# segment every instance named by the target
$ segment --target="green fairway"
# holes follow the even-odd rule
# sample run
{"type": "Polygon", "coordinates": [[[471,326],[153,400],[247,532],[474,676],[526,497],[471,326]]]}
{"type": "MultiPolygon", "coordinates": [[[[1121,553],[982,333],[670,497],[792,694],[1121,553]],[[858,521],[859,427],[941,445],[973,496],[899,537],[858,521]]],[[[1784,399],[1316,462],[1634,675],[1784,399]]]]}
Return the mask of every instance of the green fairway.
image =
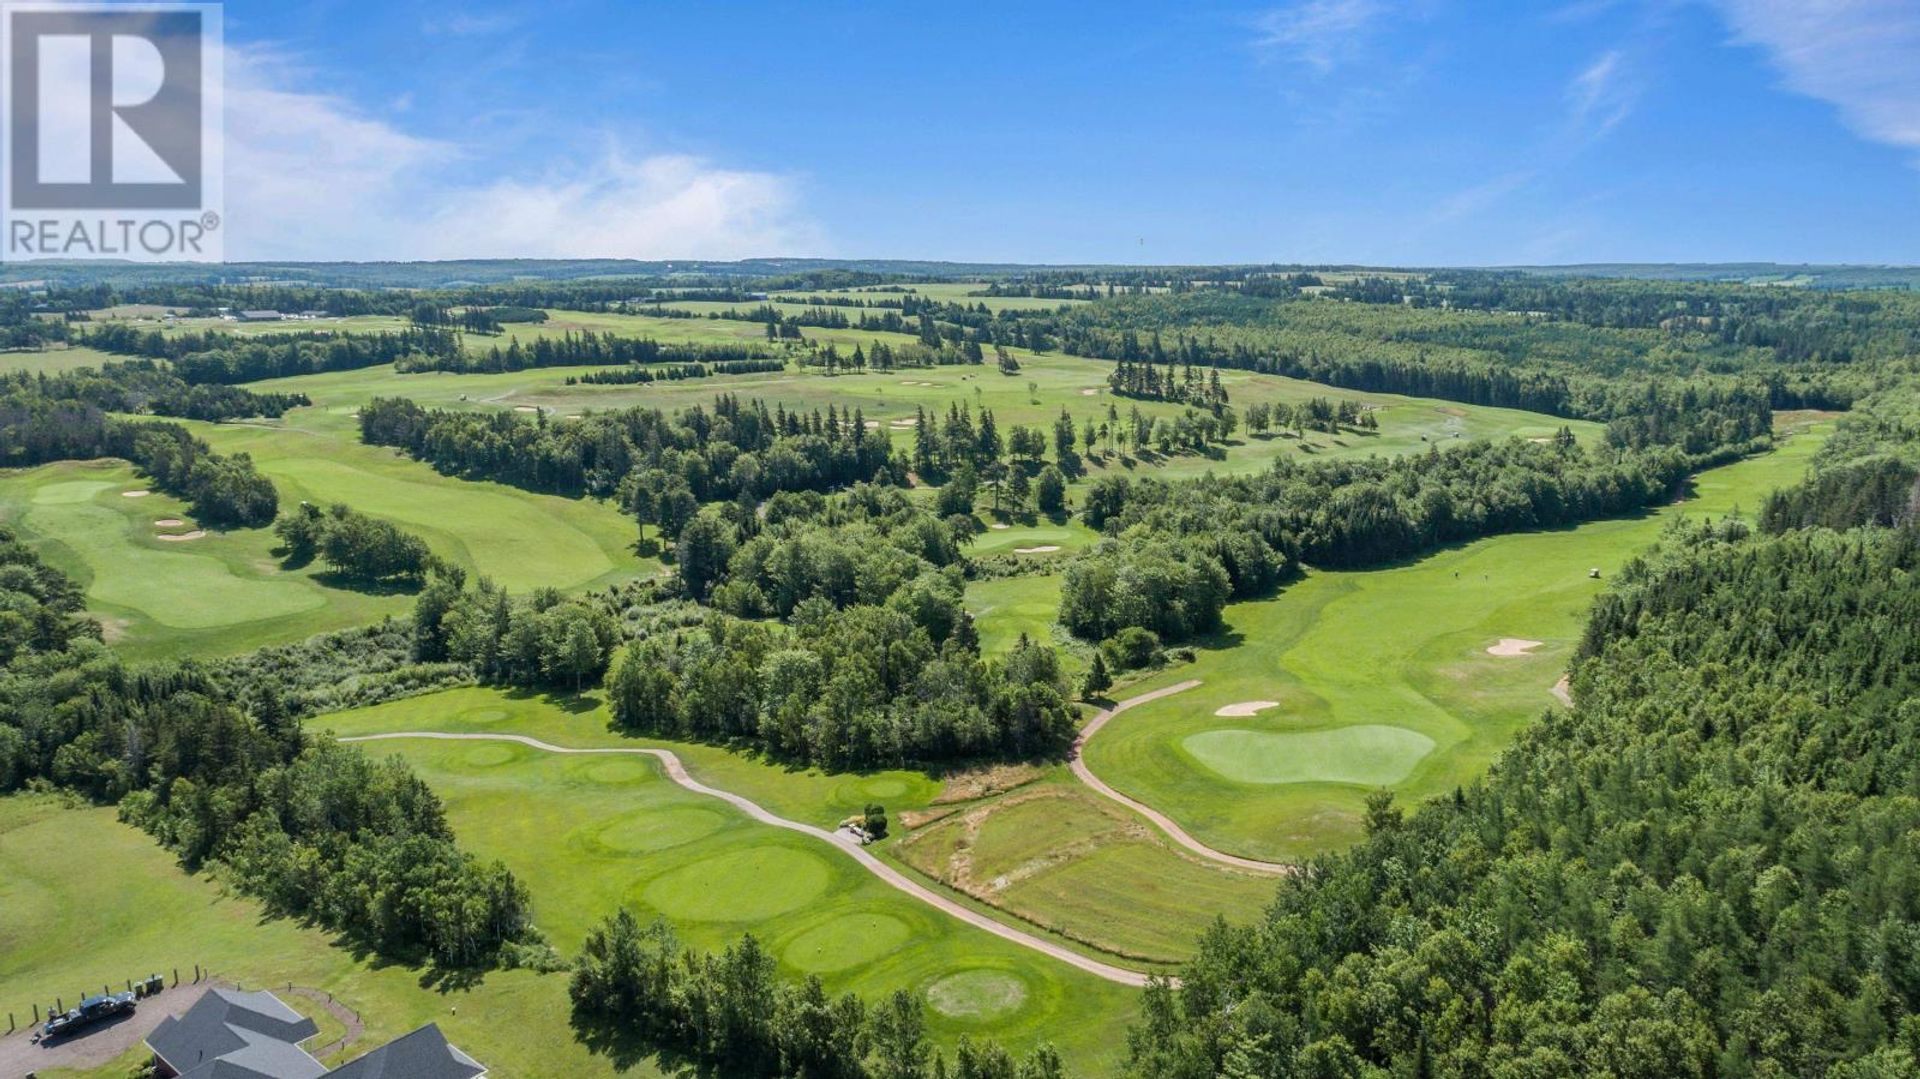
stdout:
{"type": "Polygon", "coordinates": [[[1791,436],[1773,453],[1705,473],[1683,503],[1635,518],[1602,521],[1571,529],[1490,538],[1389,568],[1358,572],[1314,572],[1271,599],[1227,608],[1227,629],[1196,660],[1115,691],[1116,698],[1197,677],[1201,687],[1124,713],[1087,747],[1086,760],[1112,786],[1170,815],[1201,841],[1234,854],[1287,860],[1350,843],[1359,835],[1363,798],[1374,786],[1390,786],[1408,801],[1443,793],[1478,777],[1518,729],[1552,703],[1550,689],[1566,667],[1593,598],[1628,559],[1652,545],[1672,518],[1755,510],[1769,491],[1796,481],[1831,426],[1823,424],[1791,436]],[[1499,656],[1487,651],[1505,637],[1543,643],[1522,656],[1499,656]],[[1224,706],[1277,701],[1253,715],[1215,716],[1224,706]]]}
{"type": "Polygon", "coordinates": [[[1019,990],[1019,1006],[977,1011],[961,1005],[946,1013],[936,996],[931,1013],[934,1030],[950,1038],[962,1032],[986,1033],[1019,1046],[1053,1039],[1082,1066],[1110,1060],[1110,1040],[1130,1010],[1131,992],[963,924],[890,888],[833,846],[813,837],[764,826],[712,798],[681,789],[644,758],[569,757],[518,745],[398,740],[367,747],[376,753],[399,752],[446,802],[450,821],[466,850],[505,861],[532,890],[536,920],[564,953],[576,950],[588,929],[621,905],[634,910],[644,921],[665,917],[698,947],[717,950],[750,930],[794,973],[818,973],[833,991],[854,991],[871,1000],[900,987],[924,994],[957,973],[984,971],[1019,990]]]}
{"type": "Polygon", "coordinates": [[[162,536],[191,536],[199,532],[182,502],[156,491],[134,499],[123,492],[148,490],[145,482],[123,461],[66,462],[0,475],[0,518],[36,545],[43,557],[73,576],[85,588],[89,610],[103,622],[110,641],[129,656],[150,657],[187,652],[208,655],[245,650],[263,643],[300,639],[317,632],[362,624],[404,611],[411,600],[404,596],[376,596],[329,587],[316,578],[317,564],[288,572],[271,553],[276,541],[267,530],[208,532],[195,538],[168,540],[162,536]]]}
{"type": "Polygon", "coordinates": [[[576,590],[608,584],[656,570],[657,564],[637,559],[631,549],[638,537],[638,527],[609,503],[534,494],[500,484],[474,482],[443,476],[386,448],[364,446],[344,432],[315,431],[296,426],[297,419],[285,426],[191,424],[220,453],[249,452],[262,472],[274,481],[285,506],[307,500],[320,505],[343,501],[363,512],[394,521],[425,539],[436,555],[491,578],[513,592],[542,587],[576,590]]]}
{"type": "MultiPolygon", "coordinates": [[[[1055,767],[1043,784],[976,802],[873,849],[1005,914],[1024,927],[1039,927],[1093,954],[1159,964],[1185,958],[1200,927],[1214,915],[1248,916],[1271,898],[1272,879],[1232,874],[1176,853],[1132,816],[1090,795],[1055,767]],[[974,872],[964,881],[949,872],[951,855],[962,841],[973,851],[974,872]]],[[[827,827],[877,801],[898,821],[905,810],[937,816],[943,783],[912,770],[840,775],[791,769],[710,746],[624,737],[607,730],[607,713],[594,696],[569,703],[475,688],[453,690],[317,718],[310,725],[346,736],[411,730],[522,734],[572,748],[658,746],[678,753],[696,780],[748,798],[786,818],[827,827]]],[[[737,932],[763,919],[792,917],[786,896],[823,888],[816,856],[836,876],[844,859],[796,835],[793,851],[808,857],[761,866],[729,854],[692,872],[663,863],[660,878],[620,891],[627,900],[678,920],[714,916],[737,932]],[[757,873],[794,883],[792,890],[734,895],[714,892],[713,880],[757,873]]],[[[578,853],[591,858],[630,856],[696,843],[703,847],[734,815],[725,807],[667,786],[670,804],[614,804],[590,809],[597,816],[578,853]]],[[[609,784],[651,781],[654,766],[639,758],[588,758],[570,761],[581,773],[609,784]]],[[[485,743],[460,746],[457,759],[473,766],[520,759],[513,745],[485,743]]],[[[858,965],[848,954],[828,948],[795,964],[819,972],[858,965]]],[[[851,947],[848,929],[810,926],[795,932],[816,934],[819,946],[851,947]]],[[[381,748],[405,749],[410,760],[444,743],[395,741],[381,748]]],[[[879,911],[903,925],[920,925],[887,908],[879,911]]],[[[1057,963],[1022,951],[1022,958],[1045,966],[1057,963]]],[[[934,913],[903,899],[914,914],[934,913]]],[[[463,843],[480,834],[462,827],[463,843]]],[[[858,948],[885,951],[879,944],[861,943],[858,948]]],[[[877,930],[891,936],[890,921],[877,930]]]]}
{"type": "Polygon", "coordinates": [[[0,351],[0,373],[25,372],[40,374],[55,374],[83,367],[98,368],[101,364],[120,358],[88,348],[74,347],[61,347],[36,351],[0,351]]]}
{"type": "MultiPolygon", "coordinates": [[[[790,409],[858,410],[905,449],[914,437],[909,422],[920,408],[943,414],[953,405],[992,409],[1002,432],[1017,424],[1048,430],[1064,409],[1077,423],[1106,423],[1114,412],[1123,420],[1137,407],[1144,414],[1169,419],[1182,414],[1182,405],[1113,398],[1106,389],[1112,363],[1055,353],[1015,351],[1021,370],[1010,377],[991,366],[956,366],[828,375],[815,368],[624,386],[565,385],[595,368],[549,368],[499,374],[396,374],[389,366],[255,383],[255,389],[309,394],[318,407],[289,414],[284,426],[308,432],[352,437],[352,412],[372,396],[406,396],[430,407],[542,409],[562,418],[586,411],[640,405],[670,409],[709,405],[718,393],[782,403],[790,409]]],[[[1368,394],[1247,371],[1224,370],[1219,373],[1237,410],[1259,401],[1297,403],[1316,397],[1355,399],[1372,407],[1379,431],[1257,437],[1238,434],[1216,456],[1180,455],[1129,460],[1097,452],[1082,483],[1108,473],[1175,476],[1258,471],[1280,456],[1313,457],[1408,453],[1468,438],[1549,437],[1564,422],[1532,413],[1385,394],[1368,394]]],[[[545,324],[513,324],[502,337],[467,337],[469,350],[588,331],[678,343],[753,343],[764,336],[760,323],[737,321],[555,311],[545,324]]],[[[808,339],[836,345],[844,352],[881,341],[903,346],[914,339],[907,334],[808,329],[808,339]]],[[[1598,439],[1599,424],[1567,422],[1582,439],[1598,439]]],[[[711,304],[716,313],[731,305],[711,304]]]]}

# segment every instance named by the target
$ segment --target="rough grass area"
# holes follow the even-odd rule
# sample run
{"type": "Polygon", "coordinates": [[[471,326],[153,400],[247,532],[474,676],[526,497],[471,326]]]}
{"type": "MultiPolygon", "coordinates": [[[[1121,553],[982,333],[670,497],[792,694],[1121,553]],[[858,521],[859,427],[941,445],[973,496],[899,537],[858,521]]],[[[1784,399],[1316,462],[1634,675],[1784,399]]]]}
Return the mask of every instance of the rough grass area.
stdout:
{"type": "Polygon", "coordinates": [[[1216,914],[1234,920],[1251,919],[1272,896],[1273,878],[1236,872],[1184,855],[1136,815],[1094,796],[1075,783],[1057,775],[1049,781],[1025,787],[959,809],[912,832],[895,847],[900,857],[925,875],[1021,919],[1119,957],[1171,965],[1191,956],[1198,934],[1216,914]]]}
{"type": "Polygon", "coordinates": [[[1822,422],[1788,438],[1777,451],[1701,475],[1684,502],[1635,518],[1603,521],[1572,529],[1485,539],[1400,565],[1372,571],[1312,573],[1271,600],[1233,605],[1226,612],[1227,628],[1197,659],[1113,692],[1119,698],[1193,677],[1204,681],[1198,689],[1129,711],[1109,725],[1085,751],[1091,768],[1115,788],[1165,812],[1201,841],[1230,853],[1265,859],[1294,859],[1349,843],[1359,835],[1364,796],[1377,785],[1391,785],[1407,801],[1448,792],[1480,775],[1519,728],[1555,702],[1550,690],[1566,667],[1593,597],[1629,558],[1651,546],[1674,517],[1756,510],[1769,491],[1796,482],[1830,427],[1822,422]],[[1431,742],[1432,750],[1407,767],[1413,744],[1400,734],[1390,763],[1340,731],[1390,727],[1431,742]],[[1250,717],[1216,717],[1225,704],[1273,700],[1280,705],[1250,717]],[[1494,656],[1487,649],[1507,637],[1544,642],[1524,655],[1494,656]]]}

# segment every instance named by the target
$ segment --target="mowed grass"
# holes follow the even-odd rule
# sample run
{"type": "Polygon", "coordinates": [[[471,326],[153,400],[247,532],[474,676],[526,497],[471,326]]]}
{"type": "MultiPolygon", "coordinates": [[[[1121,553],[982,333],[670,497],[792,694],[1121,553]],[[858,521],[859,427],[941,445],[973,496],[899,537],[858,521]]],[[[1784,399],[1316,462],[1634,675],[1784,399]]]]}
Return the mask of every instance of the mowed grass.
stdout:
{"type": "MultiPolygon", "coordinates": [[[[23,1024],[40,1005],[159,971],[191,981],[195,963],[249,989],[293,984],[327,990],[360,1015],[367,1029],[350,1056],[432,1021],[501,1079],[543,1079],[548,1076],[612,1077],[614,1068],[575,1043],[568,1022],[566,974],[537,975],[526,971],[491,972],[471,987],[428,988],[422,971],[357,959],[323,932],[264,915],[257,903],[228,893],[208,877],[187,875],[148,835],[118,821],[108,808],[69,808],[52,796],[15,795],[0,800],[0,1010],[13,1011],[23,1024]]],[[[658,1075],[649,1064],[624,1075],[658,1075]]]]}
{"type": "MultiPolygon", "coordinates": [[[[564,419],[584,412],[639,405],[670,410],[710,404],[719,393],[783,404],[789,409],[857,411],[907,449],[914,434],[905,424],[920,407],[943,416],[955,405],[991,409],[1002,432],[1017,424],[1048,430],[1063,410],[1080,426],[1107,423],[1116,412],[1123,423],[1136,407],[1144,414],[1170,420],[1185,411],[1181,405],[1113,398],[1105,383],[1114,366],[1107,361],[1013,350],[1023,369],[1009,377],[990,364],[830,375],[814,368],[623,386],[565,385],[594,368],[554,368],[499,374],[397,374],[387,367],[257,383],[257,389],[308,393],[321,407],[317,418],[304,410],[290,415],[289,424],[315,432],[350,433],[352,411],[374,395],[406,396],[434,408],[539,408],[564,419]]],[[[1402,454],[1472,438],[1549,437],[1563,422],[1528,412],[1337,389],[1304,381],[1241,371],[1221,371],[1220,376],[1238,410],[1257,402],[1300,403],[1315,397],[1355,399],[1373,408],[1378,432],[1251,437],[1242,431],[1216,456],[1185,454],[1124,459],[1117,444],[1096,454],[1079,486],[1108,473],[1175,476],[1260,471],[1275,459],[1402,454]]],[[[511,325],[503,336],[466,338],[470,350],[588,331],[678,343],[755,343],[763,340],[763,326],[753,322],[553,311],[547,323],[511,325]]],[[[807,329],[809,339],[834,344],[844,353],[883,341],[898,346],[914,341],[909,334],[807,329]]],[[[1576,421],[1568,424],[1586,441],[1599,438],[1601,427],[1576,421]]]]}
{"type": "MultiPolygon", "coordinates": [[[[657,762],[641,756],[566,756],[508,743],[455,743],[400,739],[367,746],[375,753],[400,753],[447,803],[450,820],[466,849],[505,861],[532,890],[537,920],[564,952],[574,951],[590,927],[622,905],[646,919],[665,918],[700,948],[717,949],[752,931],[794,977],[817,973],[833,991],[853,991],[871,1000],[899,988],[932,995],[931,1026],[944,1040],[969,1032],[1024,1046],[1051,1040],[1076,1061],[1076,1071],[1098,1071],[1113,1061],[1120,1029],[1132,1013],[1134,993],[972,928],[896,891],[822,840],[758,824],[720,801],[689,792],[665,779],[657,762]],[[1006,990],[1005,1006],[941,1010],[935,989],[962,975],[1006,990]]],[[[466,689],[323,718],[313,724],[346,733],[384,729],[509,730],[572,746],[666,744],[621,739],[605,731],[603,710],[570,713],[555,703],[466,689]]],[[[841,777],[786,771],[707,747],[672,745],[702,782],[746,795],[782,815],[829,825],[867,801],[883,801],[891,809],[925,802],[937,785],[910,772],[841,777]]]]}
{"type": "Polygon", "coordinates": [[[183,503],[158,491],[133,499],[123,493],[149,489],[131,466],[119,461],[68,462],[0,474],[0,519],[30,541],[44,558],[73,577],[85,590],[89,611],[103,623],[109,642],[135,659],[178,654],[214,655],[374,621],[407,610],[407,596],[373,595],[330,587],[317,578],[318,564],[289,571],[271,553],[276,541],[268,530],[210,531],[198,539],[171,542],[158,537],[199,531],[183,503]]]}
{"type": "Polygon", "coordinates": [[[306,501],[322,505],[343,501],[363,512],[395,522],[422,537],[438,556],[518,592],[542,586],[578,591],[657,571],[658,563],[637,558],[638,525],[609,502],[538,494],[499,484],[445,476],[388,448],[363,445],[348,432],[305,425],[298,411],[281,424],[189,424],[220,453],[248,452],[260,470],[274,481],[285,507],[306,501]]]}
{"type": "Polygon", "coordinates": [[[0,374],[23,372],[38,374],[56,374],[84,367],[97,368],[118,358],[108,354],[84,347],[62,347],[44,350],[24,351],[0,351],[0,374]]]}
{"type": "Polygon", "coordinates": [[[1364,796],[1379,785],[1392,788],[1409,804],[1479,777],[1517,730],[1552,704],[1550,689],[1566,668],[1594,597],[1627,560],[1651,546],[1671,520],[1755,510],[1768,492],[1798,481],[1829,427],[1822,423],[1791,437],[1772,453],[1705,473],[1685,502],[1637,518],[1602,521],[1573,529],[1489,538],[1395,567],[1363,572],[1313,572],[1273,599],[1228,607],[1225,631],[1197,660],[1113,691],[1118,698],[1192,678],[1203,685],[1117,717],[1085,751],[1091,768],[1113,786],[1171,815],[1200,840],[1235,854],[1289,860],[1352,843],[1360,834],[1364,796]],[[1543,642],[1524,657],[1493,656],[1486,649],[1507,637],[1543,642]],[[1280,702],[1252,716],[1217,717],[1223,706],[1254,701],[1280,702]]]}
{"type": "MultiPolygon", "coordinates": [[[[1048,931],[1087,953],[1155,966],[1187,957],[1195,935],[1215,914],[1248,917],[1272,895],[1272,880],[1228,873],[1181,856],[1123,811],[1094,799],[1058,767],[1048,770],[1040,787],[1019,787],[1005,802],[969,802],[962,811],[986,810],[993,823],[974,838],[981,865],[995,868],[981,880],[1008,873],[1020,878],[1015,888],[984,894],[950,878],[932,854],[952,817],[932,827],[933,840],[905,834],[873,849],[1006,915],[1016,924],[1048,931]],[[1068,852],[1037,875],[1016,868],[1033,860],[1031,843],[1068,852]],[[1023,806],[1034,789],[1049,793],[1044,806],[1023,806]],[[998,849],[1004,839],[1029,844],[1016,851],[998,849]]],[[[828,828],[872,802],[884,805],[897,823],[905,812],[938,814],[943,781],[907,769],[845,775],[795,769],[700,744],[625,737],[608,729],[608,715],[597,694],[562,700],[469,687],[316,718],[309,726],[345,736],[406,731],[522,734],[562,746],[586,748],[651,746],[672,749],[700,782],[744,796],[787,818],[828,828]]],[[[706,816],[727,808],[695,797],[698,824],[678,811],[644,815],[633,826],[650,834],[675,835],[705,827],[706,816]]],[[[654,899],[672,903],[681,889],[707,890],[705,872],[676,878],[654,899]]],[[[416,748],[436,743],[397,740],[367,744],[377,752],[396,748],[416,760],[416,748]]],[[[648,764],[644,758],[590,758],[616,763],[624,771],[648,764]]],[[[741,924],[784,912],[747,910],[741,924]]],[[[793,836],[803,851],[813,849],[805,837],[793,836]]],[[[726,909],[738,909],[749,900],[727,900],[726,909]]],[[[812,871],[785,865],[778,869],[804,875],[812,871]]]]}

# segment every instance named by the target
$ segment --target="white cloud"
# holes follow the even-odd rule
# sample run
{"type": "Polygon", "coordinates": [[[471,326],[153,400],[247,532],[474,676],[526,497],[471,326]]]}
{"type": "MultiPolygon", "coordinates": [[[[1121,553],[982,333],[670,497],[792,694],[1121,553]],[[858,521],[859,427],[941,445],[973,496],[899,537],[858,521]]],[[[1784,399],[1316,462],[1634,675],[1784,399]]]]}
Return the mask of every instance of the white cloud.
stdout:
{"type": "Polygon", "coordinates": [[[1715,0],[1740,43],[1762,47],[1790,90],[1834,105],[1845,123],[1864,138],[1920,152],[1920,7],[1911,0],[1715,0]]]}
{"type": "Polygon", "coordinates": [[[1379,0],[1300,0],[1292,5],[1267,12],[1255,21],[1256,48],[1281,54],[1324,75],[1330,72],[1354,54],[1372,26],[1386,11],[1386,5],[1379,0]]]}
{"type": "Polygon", "coordinates": [[[489,36],[513,29],[520,25],[521,19],[516,15],[504,12],[486,13],[466,11],[455,13],[443,19],[428,19],[422,23],[422,29],[429,34],[460,37],[489,36]]]}
{"type": "Polygon", "coordinates": [[[288,60],[265,50],[229,48],[226,53],[226,257],[235,260],[386,260],[491,257],[726,258],[820,253],[826,247],[821,233],[799,210],[792,179],[777,173],[728,168],[681,154],[630,155],[616,143],[580,159],[505,176],[492,169],[494,160],[454,141],[408,132],[337,97],[290,86],[288,60]]]}
{"type": "Polygon", "coordinates": [[[1629,63],[1623,50],[1613,49],[1604,53],[1572,79],[1567,89],[1571,121],[1577,132],[1588,138],[1597,138],[1610,132],[1629,116],[1639,96],[1639,86],[1628,70],[1629,63]]]}

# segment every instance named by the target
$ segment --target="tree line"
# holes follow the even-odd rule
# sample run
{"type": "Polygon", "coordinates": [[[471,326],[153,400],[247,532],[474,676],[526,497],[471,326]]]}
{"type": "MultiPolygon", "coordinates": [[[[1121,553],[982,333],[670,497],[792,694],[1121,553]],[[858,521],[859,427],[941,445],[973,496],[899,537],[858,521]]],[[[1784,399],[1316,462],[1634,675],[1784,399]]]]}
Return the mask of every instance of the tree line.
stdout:
{"type": "Polygon", "coordinates": [[[371,334],[354,334],[322,330],[246,337],[220,331],[191,332],[170,335],[158,330],[141,330],[124,323],[103,323],[88,331],[78,343],[103,351],[169,361],[173,373],[188,383],[232,384],[409,362],[427,363],[429,358],[461,356],[459,338],[449,330],[429,327],[371,334]]]}
{"type": "Polygon", "coordinates": [[[670,412],[642,407],[591,413],[576,420],[553,422],[544,415],[427,410],[404,398],[376,398],[360,410],[361,438],[367,444],[396,446],[447,474],[493,480],[532,490],[618,498],[641,525],[654,525],[671,545],[702,503],[746,498],[758,501],[780,491],[827,491],[860,482],[901,483],[904,479],[884,432],[869,429],[859,411],[805,414],[721,394],[710,409],[700,406],[670,412]]]}
{"type": "Polygon", "coordinates": [[[715,956],[690,949],[664,921],[643,927],[624,907],[589,932],[569,982],[572,1024],[581,1041],[625,1070],[651,1056],[668,1068],[687,1066],[701,1073],[748,1079],[935,1079],[1064,1079],[1063,1064],[1051,1046],[1042,1046],[1017,1062],[1000,1046],[961,1039],[951,1064],[928,1043],[923,1004],[905,991],[896,991],[874,1008],[850,994],[831,998],[816,975],[796,985],[783,982],[777,960],[750,934],[715,956]]]}

